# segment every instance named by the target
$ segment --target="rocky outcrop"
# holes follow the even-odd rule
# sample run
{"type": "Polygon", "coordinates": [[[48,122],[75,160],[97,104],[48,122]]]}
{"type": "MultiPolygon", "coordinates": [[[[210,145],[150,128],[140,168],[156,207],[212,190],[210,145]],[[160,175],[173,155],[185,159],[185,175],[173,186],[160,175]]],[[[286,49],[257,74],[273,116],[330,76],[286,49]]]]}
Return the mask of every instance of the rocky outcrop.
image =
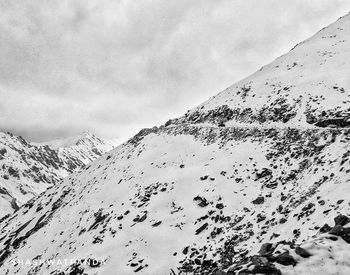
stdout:
{"type": "MultiPolygon", "coordinates": [[[[278,275],[283,274],[283,266],[296,266],[299,262],[304,263],[305,259],[310,259],[312,261],[313,254],[302,246],[307,246],[307,243],[314,240],[310,239],[305,243],[298,245],[292,242],[285,241],[281,241],[277,243],[266,243],[262,245],[257,255],[246,257],[234,264],[226,270],[215,269],[212,273],[212,275],[218,274],[225,275],[240,275],[255,274],[278,275]],[[276,267],[276,263],[280,265],[276,267]]],[[[340,237],[350,245],[350,228],[343,227],[350,222],[350,218],[340,214],[334,218],[335,225],[327,230],[323,230],[320,234],[326,234],[315,240],[322,243],[323,238],[332,240],[333,241],[337,241],[338,239],[331,236],[332,235],[340,237]]]]}

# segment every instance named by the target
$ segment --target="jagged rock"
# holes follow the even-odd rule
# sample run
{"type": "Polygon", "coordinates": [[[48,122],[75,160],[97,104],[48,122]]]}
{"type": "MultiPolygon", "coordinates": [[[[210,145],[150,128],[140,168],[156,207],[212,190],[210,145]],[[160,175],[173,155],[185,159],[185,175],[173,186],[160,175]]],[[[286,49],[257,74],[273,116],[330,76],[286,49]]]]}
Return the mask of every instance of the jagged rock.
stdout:
{"type": "Polygon", "coordinates": [[[337,241],[338,239],[338,237],[336,236],[330,236],[325,238],[329,239],[333,241],[337,241]]]}
{"type": "Polygon", "coordinates": [[[294,265],[292,266],[296,265],[296,261],[295,260],[288,252],[285,252],[275,257],[276,262],[283,265],[294,265]]]}
{"type": "Polygon", "coordinates": [[[153,224],[152,223],[152,227],[156,227],[160,225],[162,222],[163,221],[159,221],[157,222],[153,224]]]}
{"type": "Polygon", "coordinates": [[[322,233],[326,233],[328,232],[333,228],[328,225],[329,224],[324,224],[320,229],[321,234],[322,233]]]}
{"type": "Polygon", "coordinates": [[[256,179],[259,180],[259,179],[267,177],[272,176],[272,172],[271,170],[267,168],[263,168],[261,172],[256,173],[256,179]]]}
{"type": "Polygon", "coordinates": [[[302,248],[299,246],[298,245],[295,249],[295,253],[300,256],[304,258],[310,258],[308,257],[312,256],[308,251],[303,248],[302,248]]]}
{"type": "Polygon", "coordinates": [[[268,261],[265,257],[257,256],[253,256],[246,262],[241,263],[236,266],[232,267],[228,270],[227,275],[233,275],[237,274],[241,275],[254,274],[277,275],[282,275],[281,271],[277,268],[276,268],[274,264],[268,262],[268,261]]]}
{"type": "Polygon", "coordinates": [[[195,231],[195,234],[198,235],[199,234],[206,229],[207,229],[208,225],[208,223],[206,223],[204,224],[195,231]]]}
{"type": "Polygon", "coordinates": [[[17,201],[14,197],[11,201],[11,206],[16,212],[19,208],[19,207],[17,203],[17,201]]]}
{"type": "Polygon", "coordinates": [[[92,259],[94,258],[89,258],[87,261],[88,265],[93,268],[96,268],[101,266],[102,262],[100,260],[92,259]]]}
{"type": "Polygon", "coordinates": [[[320,121],[314,124],[317,126],[320,127],[337,127],[342,128],[349,127],[350,125],[350,120],[349,120],[346,118],[335,118],[331,119],[328,119],[320,121]]]}
{"type": "Polygon", "coordinates": [[[197,202],[198,204],[198,206],[203,207],[207,206],[209,203],[206,199],[206,198],[198,196],[196,196],[193,200],[197,202]]]}
{"type": "Polygon", "coordinates": [[[312,209],[315,205],[314,203],[309,203],[309,204],[303,207],[302,210],[303,211],[305,212],[312,209]]]}
{"type": "Polygon", "coordinates": [[[222,121],[220,122],[219,122],[218,126],[221,127],[225,127],[225,123],[222,121]]]}
{"type": "Polygon", "coordinates": [[[147,214],[146,212],[143,216],[142,215],[138,221],[140,223],[146,220],[147,218],[147,214]]]}
{"type": "Polygon", "coordinates": [[[343,228],[343,231],[341,236],[344,241],[350,244],[350,228],[343,228]]]}
{"type": "Polygon", "coordinates": [[[138,268],[134,270],[135,273],[140,271],[145,267],[143,266],[139,266],[138,268]]]}
{"type": "Polygon", "coordinates": [[[89,227],[88,231],[95,229],[98,225],[108,217],[108,214],[104,214],[103,215],[102,210],[99,210],[98,212],[94,214],[95,218],[95,220],[93,224],[89,227]]]}
{"type": "Polygon", "coordinates": [[[350,218],[344,215],[340,215],[342,214],[338,215],[338,216],[334,218],[335,225],[339,225],[343,226],[349,223],[350,222],[350,218]]]}
{"type": "Polygon", "coordinates": [[[339,225],[335,225],[329,232],[329,234],[331,234],[337,236],[341,236],[343,232],[344,228],[343,230],[343,226],[339,225]]]}
{"type": "Polygon", "coordinates": [[[257,223],[259,223],[265,220],[266,218],[266,216],[262,214],[259,213],[257,216],[257,223]]]}
{"type": "Polygon", "coordinates": [[[325,205],[325,201],[323,200],[321,200],[317,202],[322,206],[325,205]]]}
{"type": "Polygon", "coordinates": [[[85,270],[84,269],[84,268],[79,265],[81,264],[73,264],[71,267],[70,272],[69,270],[69,275],[83,275],[85,270]]]}
{"type": "Polygon", "coordinates": [[[182,252],[184,255],[188,255],[187,254],[189,250],[189,246],[188,246],[184,248],[182,252]]]}
{"type": "Polygon", "coordinates": [[[256,198],[256,199],[251,202],[254,204],[263,204],[265,200],[263,196],[260,196],[256,198]]]}
{"type": "Polygon", "coordinates": [[[258,253],[262,256],[266,256],[272,253],[273,253],[274,249],[273,244],[269,243],[264,243],[261,247],[258,253]]]}
{"type": "Polygon", "coordinates": [[[283,224],[288,221],[287,220],[286,218],[281,218],[279,222],[281,224],[283,224]]]}

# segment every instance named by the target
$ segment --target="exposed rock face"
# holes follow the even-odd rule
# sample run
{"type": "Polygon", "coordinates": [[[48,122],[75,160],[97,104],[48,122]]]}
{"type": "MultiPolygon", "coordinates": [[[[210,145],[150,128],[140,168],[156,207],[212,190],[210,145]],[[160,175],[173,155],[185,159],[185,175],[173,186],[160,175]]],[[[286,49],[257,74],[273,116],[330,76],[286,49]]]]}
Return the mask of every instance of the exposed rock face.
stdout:
{"type": "Polygon", "coordinates": [[[94,134],[87,132],[80,136],[64,140],[57,140],[48,144],[34,144],[27,141],[21,137],[16,136],[10,133],[0,133],[0,218],[19,209],[18,207],[33,197],[44,191],[49,187],[60,182],[66,176],[81,169],[87,164],[113,148],[113,145],[95,136],[94,134]]]}
{"type": "Polygon", "coordinates": [[[350,130],[343,122],[338,125],[323,123],[332,119],[347,119],[349,114],[350,30],[350,16],[346,16],[297,46],[288,53],[179,118],[168,121],[165,125],[143,130],[127,142],[68,177],[59,185],[55,185],[19,208],[14,215],[3,219],[0,223],[0,274],[7,274],[174,274],[312,274],[350,274],[348,232],[350,180],[350,130]],[[60,266],[43,263],[39,266],[10,264],[22,258],[59,259],[69,258],[97,260],[100,264],[72,264],[60,266]],[[335,216],[337,224],[331,227],[323,224],[332,224],[335,216]]]}
{"type": "MultiPolygon", "coordinates": [[[[350,232],[350,228],[342,228],[344,227],[337,222],[350,219],[344,215],[338,215],[335,219],[335,226],[331,228],[329,233],[337,236],[341,236],[349,245],[339,242],[338,239],[330,237],[328,234],[319,236],[316,238],[312,238],[304,243],[305,244],[297,245],[293,242],[281,241],[275,244],[267,243],[263,244],[259,251],[259,255],[255,255],[248,257],[243,256],[243,259],[231,266],[226,272],[223,270],[218,270],[213,273],[217,272],[218,274],[229,275],[258,274],[275,274],[277,275],[284,274],[281,270],[283,270],[283,266],[292,266],[287,269],[289,273],[287,274],[318,274],[315,270],[311,271],[312,268],[317,269],[316,265],[319,263],[325,266],[325,270],[332,272],[340,269],[333,266],[337,263],[327,263],[332,260],[333,255],[329,252],[327,256],[321,253],[326,252],[333,251],[329,248],[334,247],[337,249],[337,245],[342,246],[342,249],[347,250],[350,248],[350,242],[346,240],[350,232]],[[320,245],[322,248],[316,250],[314,248],[320,245]],[[311,247],[309,251],[302,246],[311,247]],[[335,245],[331,242],[338,242],[340,243],[335,245]],[[317,251],[314,255],[311,250],[317,251]],[[329,246],[324,244],[330,243],[329,246]]],[[[350,270],[347,266],[346,270],[339,271],[341,274],[345,274],[350,270]]],[[[331,274],[329,272],[320,274],[331,274]]]]}

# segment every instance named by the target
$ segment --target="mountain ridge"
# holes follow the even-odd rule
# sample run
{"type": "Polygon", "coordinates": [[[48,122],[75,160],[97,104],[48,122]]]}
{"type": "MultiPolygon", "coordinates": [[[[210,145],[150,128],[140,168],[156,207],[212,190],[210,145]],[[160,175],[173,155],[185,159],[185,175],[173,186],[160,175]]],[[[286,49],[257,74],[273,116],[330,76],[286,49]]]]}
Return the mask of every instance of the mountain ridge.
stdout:
{"type": "Polygon", "coordinates": [[[114,146],[93,135],[86,135],[85,133],[77,138],[80,144],[71,144],[65,147],[55,146],[50,146],[47,144],[40,144],[28,142],[20,136],[16,136],[10,133],[0,133],[0,164],[3,166],[0,172],[1,208],[1,217],[18,209],[19,206],[34,196],[42,192],[48,187],[53,184],[58,184],[63,178],[76,171],[82,168],[88,163],[105,153],[114,147],[114,146]]]}

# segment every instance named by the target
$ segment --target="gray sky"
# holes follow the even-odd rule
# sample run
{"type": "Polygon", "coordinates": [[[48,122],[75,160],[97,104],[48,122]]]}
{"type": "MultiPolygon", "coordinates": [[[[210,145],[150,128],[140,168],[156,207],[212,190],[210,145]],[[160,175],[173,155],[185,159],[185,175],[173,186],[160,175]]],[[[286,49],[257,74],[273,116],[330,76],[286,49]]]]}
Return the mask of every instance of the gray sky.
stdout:
{"type": "Polygon", "coordinates": [[[350,1],[346,0],[147,0],[50,0],[0,0],[0,129],[22,135],[32,140],[41,141],[74,135],[85,130],[91,130],[104,137],[118,137],[126,139],[142,128],[162,124],[168,119],[178,116],[242,78],[250,74],[335,20],[350,11],[350,1]]]}

